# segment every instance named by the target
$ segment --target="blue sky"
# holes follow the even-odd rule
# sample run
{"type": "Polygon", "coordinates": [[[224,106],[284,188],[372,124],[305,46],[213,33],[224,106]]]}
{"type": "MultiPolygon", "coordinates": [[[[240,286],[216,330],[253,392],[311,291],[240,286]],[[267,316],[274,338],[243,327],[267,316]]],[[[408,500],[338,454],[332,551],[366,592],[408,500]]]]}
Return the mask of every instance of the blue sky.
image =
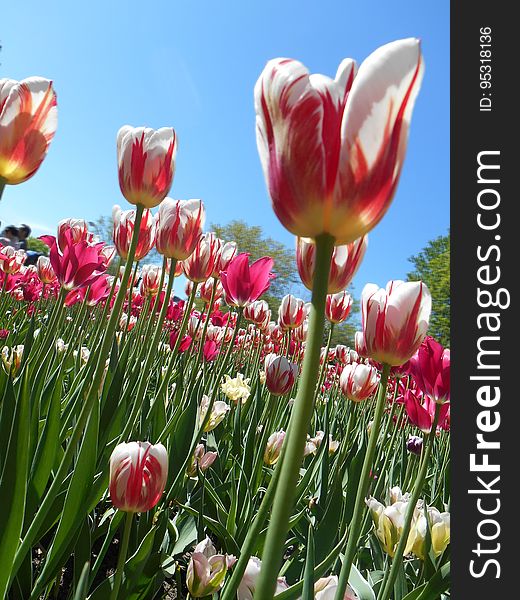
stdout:
{"type": "Polygon", "coordinates": [[[27,0],[22,9],[13,2],[4,2],[0,32],[0,77],[19,79],[36,74],[53,79],[58,96],[58,130],[44,164],[30,182],[6,188],[0,207],[2,224],[28,222],[37,234],[52,232],[60,219],[71,216],[92,220],[111,213],[112,204],[129,207],[120,193],[117,178],[115,137],[121,125],[174,126],[178,135],[177,171],[170,195],[175,198],[203,198],[207,212],[207,222],[225,223],[235,218],[262,226],[265,233],[293,247],[293,239],[272,213],[256,149],[253,87],[267,60],[283,56],[301,60],[311,71],[334,76],[341,59],[352,56],[359,64],[378,46],[401,37],[420,37],[427,69],[412,120],[407,156],[398,190],[388,214],[369,235],[369,248],[354,283],[357,296],[367,281],[383,285],[390,279],[403,278],[410,269],[409,257],[422,249],[430,239],[446,233],[449,226],[449,1],[423,2],[408,0],[354,2],[321,0],[242,2],[235,0],[216,2],[136,1],[44,2],[27,0]]]}

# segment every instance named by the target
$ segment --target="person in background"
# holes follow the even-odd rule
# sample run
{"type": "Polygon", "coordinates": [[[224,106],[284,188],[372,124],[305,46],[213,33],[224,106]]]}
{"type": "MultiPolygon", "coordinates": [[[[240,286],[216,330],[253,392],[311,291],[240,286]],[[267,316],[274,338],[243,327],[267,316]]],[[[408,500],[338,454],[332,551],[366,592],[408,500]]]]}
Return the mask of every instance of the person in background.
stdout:
{"type": "Polygon", "coordinates": [[[11,246],[16,249],[19,249],[19,239],[18,234],[19,236],[18,228],[13,225],[10,225],[5,227],[3,231],[0,234],[0,243],[4,246],[11,246]]]}
{"type": "Polygon", "coordinates": [[[26,224],[21,224],[18,229],[19,245],[19,249],[23,249],[23,250],[27,251],[28,247],[27,246],[27,239],[31,233],[31,227],[26,224]]]}

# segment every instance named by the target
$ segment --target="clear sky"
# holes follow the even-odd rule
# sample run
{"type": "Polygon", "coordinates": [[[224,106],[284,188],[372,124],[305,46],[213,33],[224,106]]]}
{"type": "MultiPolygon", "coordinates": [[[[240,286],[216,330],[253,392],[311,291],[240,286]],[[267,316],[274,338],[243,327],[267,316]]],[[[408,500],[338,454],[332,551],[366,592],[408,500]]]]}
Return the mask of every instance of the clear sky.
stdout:
{"type": "Polygon", "coordinates": [[[58,96],[58,130],[42,167],[29,182],[6,188],[0,207],[2,225],[25,222],[33,226],[35,235],[54,232],[56,223],[64,217],[79,217],[91,220],[110,213],[114,203],[130,208],[120,193],[117,177],[115,137],[121,125],[174,126],[178,135],[177,169],[170,196],[181,199],[202,198],[207,209],[207,222],[225,223],[235,218],[262,226],[265,233],[293,247],[293,237],[281,226],[271,209],[256,148],[253,87],[267,60],[281,56],[301,60],[311,71],[334,76],[341,59],[351,57],[359,63],[377,47],[396,39],[412,36],[421,38],[426,67],[423,84],[414,110],[407,155],[399,187],[389,212],[370,234],[367,254],[354,283],[357,296],[367,281],[383,285],[390,279],[403,278],[410,269],[408,258],[422,249],[430,239],[446,233],[449,226],[449,0],[422,2],[411,0],[330,1],[292,0],[154,1],[113,0],[78,2],[28,0],[22,4],[4,1],[1,11],[0,36],[0,77],[19,79],[38,74],[53,80],[58,96]]]}

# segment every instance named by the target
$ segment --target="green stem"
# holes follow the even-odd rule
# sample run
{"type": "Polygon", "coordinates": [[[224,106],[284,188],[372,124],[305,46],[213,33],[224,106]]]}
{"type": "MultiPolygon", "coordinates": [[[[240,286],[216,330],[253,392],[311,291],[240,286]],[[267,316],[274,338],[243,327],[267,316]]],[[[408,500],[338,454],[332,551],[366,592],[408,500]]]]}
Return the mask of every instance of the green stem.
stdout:
{"type": "Polygon", "coordinates": [[[436,403],[434,418],[427,445],[425,449],[422,463],[413,491],[412,495],[408,503],[405,519],[399,542],[393,559],[391,568],[386,582],[377,600],[388,600],[396,579],[402,560],[403,555],[408,539],[412,520],[416,505],[422,490],[428,467],[436,430],[441,405],[436,403]]]}
{"type": "Polygon", "coordinates": [[[359,535],[362,523],[362,519],[365,507],[365,497],[369,484],[369,478],[379,434],[381,420],[386,400],[386,394],[390,365],[384,364],[380,383],[379,392],[368,442],[368,444],[358,485],[354,509],[350,525],[347,546],[338,582],[338,586],[336,591],[335,600],[343,600],[346,591],[351,569],[357,549],[359,535]]]}
{"type": "Polygon", "coordinates": [[[1,200],[4,189],[6,185],[6,181],[4,178],[0,177],[0,200],[1,200]]]}
{"type": "Polygon", "coordinates": [[[114,578],[114,585],[111,593],[110,600],[117,600],[124,570],[128,548],[133,516],[134,512],[127,512],[126,514],[124,530],[119,553],[116,571],[114,578]]]}
{"type": "Polygon", "coordinates": [[[327,234],[322,234],[316,238],[316,265],[313,286],[307,343],[302,372],[289,429],[285,439],[286,450],[281,466],[280,479],[283,483],[276,491],[270,523],[268,529],[262,557],[262,565],[256,589],[255,597],[264,600],[273,598],[291,513],[308,431],[313,412],[315,391],[320,363],[320,356],[323,339],[326,299],[331,258],[334,246],[334,238],[327,234]]]}

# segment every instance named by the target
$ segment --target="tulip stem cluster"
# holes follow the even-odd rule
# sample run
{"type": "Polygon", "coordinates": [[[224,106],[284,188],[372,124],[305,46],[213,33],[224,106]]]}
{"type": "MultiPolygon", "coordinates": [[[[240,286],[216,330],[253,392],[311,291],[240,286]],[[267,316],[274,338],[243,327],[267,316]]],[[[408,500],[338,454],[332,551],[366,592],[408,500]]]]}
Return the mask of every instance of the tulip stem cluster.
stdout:
{"type": "Polygon", "coordinates": [[[296,487],[304,453],[304,449],[314,406],[314,396],[319,373],[321,349],[323,340],[325,307],[331,258],[334,246],[334,240],[328,233],[316,237],[316,266],[309,319],[309,325],[306,350],[297,394],[285,443],[285,450],[281,464],[276,468],[280,470],[280,481],[274,498],[272,514],[267,533],[262,560],[262,566],[256,590],[256,597],[261,599],[272,598],[274,594],[296,487]]]}
{"type": "Polygon", "coordinates": [[[426,448],[425,448],[419,473],[416,480],[412,495],[409,501],[403,527],[399,541],[387,579],[382,586],[378,600],[388,600],[394,585],[403,556],[404,551],[407,543],[413,517],[416,506],[423,488],[424,481],[426,477],[429,460],[434,441],[441,405],[436,403],[434,419],[426,448]]]}
{"type": "Polygon", "coordinates": [[[363,514],[365,506],[365,496],[368,489],[371,470],[377,442],[379,435],[380,424],[382,417],[386,400],[386,393],[390,366],[385,363],[381,377],[379,391],[367,448],[358,485],[354,509],[349,529],[348,541],[336,591],[335,600],[343,600],[346,591],[351,569],[357,549],[359,535],[361,527],[363,514]]]}

